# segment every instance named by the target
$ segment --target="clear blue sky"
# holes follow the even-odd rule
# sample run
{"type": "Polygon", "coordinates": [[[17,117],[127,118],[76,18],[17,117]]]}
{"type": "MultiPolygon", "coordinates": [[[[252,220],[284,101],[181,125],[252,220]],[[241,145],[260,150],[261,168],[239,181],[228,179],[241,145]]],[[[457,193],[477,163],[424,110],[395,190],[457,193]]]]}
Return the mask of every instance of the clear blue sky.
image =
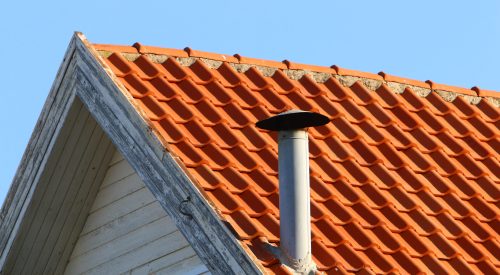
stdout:
{"type": "Polygon", "coordinates": [[[0,147],[0,203],[4,199],[74,30],[83,32],[91,42],[130,45],[138,40],[141,44],[178,48],[189,47],[200,50],[278,60],[288,59],[292,61],[321,65],[338,65],[342,67],[376,73],[380,71],[421,80],[431,79],[437,82],[469,88],[476,85],[484,89],[500,90],[500,1],[468,1],[462,0],[448,1],[307,1],[253,1],[175,1],[105,1],[90,1],[5,1],[0,12],[0,51],[2,58],[0,69],[0,147]]]}

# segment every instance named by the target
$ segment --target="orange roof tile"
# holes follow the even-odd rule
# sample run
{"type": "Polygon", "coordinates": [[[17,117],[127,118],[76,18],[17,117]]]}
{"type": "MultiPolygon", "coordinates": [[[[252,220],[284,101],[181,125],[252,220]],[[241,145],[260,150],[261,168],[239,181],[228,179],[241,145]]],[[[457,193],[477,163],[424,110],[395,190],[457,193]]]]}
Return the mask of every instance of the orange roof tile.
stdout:
{"type": "Polygon", "coordinates": [[[145,114],[170,151],[179,156],[187,171],[199,184],[209,200],[232,226],[237,237],[255,256],[269,272],[286,273],[277,260],[262,248],[260,241],[279,242],[278,182],[276,134],[255,128],[255,122],[289,109],[313,110],[327,115],[333,123],[310,130],[311,195],[313,257],[320,271],[396,273],[497,273],[500,269],[499,224],[500,178],[500,94],[475,88],[471,90],[444,85],[401,78],[385,74],[368,74],[335,67],[331,68],[247,58],[238,55],[234,57],[191,50],[172,50],[134,44],[135,48],[95,45],[95,49],[109,52],[102,55],[131,96],[135,105],[145,114]],[[336,74],[357,77],[353,83],[337,78],[336,74]],[[382,82],[377,86],[368,86],[362,81],[366,78],[382,82]],[[166,55],[164,59],[152,59],[146,54],[166,55]],[[128,58],[124,53],[140,53],[139,58],[128,58]],[[318,79],[313,72],[327,74],[318,79]],[[424,89],[424,93],[413,91],[413,87],[424,89]],[[448,96],[433,89],[449,92],[448,96]]]}

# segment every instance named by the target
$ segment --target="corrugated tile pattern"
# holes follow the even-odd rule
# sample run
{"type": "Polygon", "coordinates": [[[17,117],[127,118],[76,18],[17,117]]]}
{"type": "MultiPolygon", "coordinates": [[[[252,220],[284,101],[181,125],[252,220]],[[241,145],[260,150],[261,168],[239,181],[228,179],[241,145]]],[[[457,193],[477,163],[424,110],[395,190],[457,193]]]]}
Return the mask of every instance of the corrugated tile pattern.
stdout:
{"type": "MultiPolygon", "coordinates": [[[[255,255],[269,272],[284,272],[278,261],[262,249],[260,241],[279,242],[277,147],[275,134],[257,129],[254,122],[289,109],[313,110],[329,116],[332,121],[328,125],[310,130],[310,145],[313,257],[320,270],[328,272],[417,273],[495,274],[500,271],[499,225],[500,175],[499,154],[500,111],[491,100],[458,95],[452,102],[446,101],[438,92],[459,92],[466,90],[433,83],[409,80],[385,74],[373,75],[342,69],[297,64],[286,61],[282,63],[200,52],[189,49],[185,51],[147,47],[137,44],[132,47],[95,46],[115,74],[174,154],[179,156],[188,171],[199,183],[212,203],[233,228],[236,235],[255,255]],[[418,89],[424,90],[425,98],[417,93],[418,89]],[[394,89],[398,85],[402,87],[397,94],[394,89]]],[[[464,93],[469,96],[482,96],[478,87],[464,93]]],[[[497,93],[487,91],[490,96],[498,97],[497,93]]]]}

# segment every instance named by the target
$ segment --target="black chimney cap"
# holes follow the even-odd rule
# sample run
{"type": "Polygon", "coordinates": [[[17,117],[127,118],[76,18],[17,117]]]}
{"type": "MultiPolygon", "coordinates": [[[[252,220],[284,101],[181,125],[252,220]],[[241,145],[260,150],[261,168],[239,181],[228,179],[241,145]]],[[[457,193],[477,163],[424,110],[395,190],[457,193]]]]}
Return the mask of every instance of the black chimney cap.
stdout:
{"type": "Polygon", "coordinates": [[[298,110],[290,110],[271,117],[257,122],[256,125],[259,128],[267,130],[275,131],[290,130],[299,129],[317,126],[325,125],[330,121],[329,118],[321,114],[313,112],[298,110]]]}

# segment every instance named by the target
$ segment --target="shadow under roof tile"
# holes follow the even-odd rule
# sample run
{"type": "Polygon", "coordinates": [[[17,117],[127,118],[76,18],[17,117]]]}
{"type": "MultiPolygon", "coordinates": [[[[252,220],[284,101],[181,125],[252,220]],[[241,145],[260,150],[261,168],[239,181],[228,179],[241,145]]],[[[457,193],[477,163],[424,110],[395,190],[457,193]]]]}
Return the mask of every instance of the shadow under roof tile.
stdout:
{"type": "Polygon", "coordinates": [[[479,115],[487,122],[493,122],[500,121],[500,112],[497,107],[496,109],[490,102],[489,104],[488,100],[483,99],[479,101],[479,102],[476,106],[476,110],[479,115]]]}
{"type": "Polygon", "coordinates": [[[390,109],[395,107],[401,104],[397,94],[395,94],[386,84],[382,84],[372,95],[382,107],[386,109],[390,109]]]}
{"type": "Polygon", "coordinates": [[[243,211],[244,208],[241,202],[243,202],[236,196],[234,196],[223,186],[220,187],[205,193],[210,197],[212,203],[214,204],[216,208],[224,214],[230,214],[236,211],[243,211]]]}
{"type": "MultiPolygon", "coordinates": [[[[250,171],[257,168],[258,166],[263,164],[257,162],[253,156],[255,155],[250,153],[249,153],[240,146],[236,146],[236,147],[230,149],[226,151],[224,155],[230,157],[232,163],[236,165],[237,165],[237,167],[244,170],[245,171],[250,171]]],[[[265,169],[268,170],[270,169],[265,169]]]]}
{"type": "Polygon", "coordinates": [[[206,165],[201,165],[192,168],[188,168],[190,172],[194,175],[199,175],[195,177],[197,181],[205,191],[211,191],[220,188],[222,188],[223,184],[221,179],[220,176],[211,169],[206,165]]]}
{"type": "Polygon", "coordinates": [[[139,73],[140,77],[145,79],[150,78],[157,77],[162,72],[158,69],[159,65],[152,63],[150,59],[143,55],[140,55],[135,61],[134,59],[134,64],[141,70],[136,73],[139,73]]]}
{"type": "Polygon", "coordinates": [[[345,100],[349,98],[348,92],[348,88],[342,86],[337,79],[333,78],[329,78],[328,80],[321,84],[318,83],[319,86],[322,87],[324,86],[324,90],[326,91],[326,95],[329,99],[333,101],[338,102],[345,100]]]}
{"type": "Polygon", "coordinates": [[[472,104],[466,102],[462,97],[458,96],[450,103],[450,106],[452,106],[454,111],[460,118],[464,119],[468,119],[477,115],[477,111],[472,104]]]}
{"type": "Polygon", "coordinates": [[[418,122],[414,119],[414,115],[406,111],[403,107],[404,106],[397,106],[397,107],[390,109],[390,112],[400,128],[404,131],[410,131],[420,126],[418,122]]]}
{"type": "Polygon", "coordinates": [[[366,257],[364,260],[366,262],[372,262],[371,268],[374,272],[378,274],[383,273],[387,274],[390,273],[397,273],[400,271],[396,269],[397,265],[397,264],[391,257],[387,257],[377,249],[373,247],[370,248],[362,252],[366,257]]]}
{"type": "Polygon", "coordinates": [[[200,84],[205,84],[207,83],[215,80],[215,76],[212,73],[213,70],[209,69],[203,62],[199,60],[195,60],[190,66],[186,67],[186,70],[193,72],[189,74],[195,83],[200,84]]]}
{"type": "Polygon", "coordinates": [[[307,111],[319,112],[321,110],[313,109],[313,105],[308,102],[310,101],[306,99],[305,96],[296,90],[291,92],[287,95],[287,97],[293,104],[291,109],[295,109],[307,111]]]}
{"type": "Polygon", "coordinates": [[[240,240],[251,240],[258,236],[260,233],[257,226],[253,221],[253,219],[248,216],[244,211],[239,210],[230,214],[226,217],[236,232],[237,236],[240,240]]]}
{"type": "Polygon", "coordinates": [[[286,93],[295,89],[297,89],[296,82],[291,79],[281,70],[278,70],[268,79],[273,81],[272,86],[276,87],[278,89],[276,90],[281,90],[285,92],[286,93]]]}
{"type": "Polygon", "coordinates": [[[358,82],[356,82],[349,88],[352,92],[351,96],[355,103],[358,105],[364,106],[372,103],[376,101],[371,95],[373,92],[369,91],[366,87],[358,82]]]}
{"type": "Polygon", "coordinates": [[[171,144],[170,146],[175,154],[180,157],[182,161],[188,168],[191,167],[196,167],[202,164],[207,164],[208,162],[203,157],[196,149],[196,148],[189,143],[184,141],[180,141],[182,142],[171,144]]]}
{"type": "MultiPolygon", "coordinates": [[[[226,123],[219,123],[209,127],[205,127],[201,126],[206,130],[200,130],[205,132],[220,148],[224,149],[228,149],[232,148],[240,143],[240,139],[235,134],[229,127],[226,123]]],[[[204,135],[206,134],[201,134],[204,135]]]]}
{"type": "Polygon", "coordinates": [[[388,116],[391,114],[386,111],[386,110],[381,108],[378,104],[370,104],[365,106],[365,113],[369,114],[369,118],[370,118],[369,122],[374,124],[376,127],[381,128],[386,127],[390,125],[396,123],[388,116]]]}
{"type": "Polygon", "coordinates": [[[237,72],[235,70],[230,64],[226,63],[222,63],[216,70],[212,70],[211,72],[220,83],[225,87],[233,87],[237,85],[240,85],[242,81],[240,74],[237,72]]]}
{"type": "Polygon", "coordinates": [[[417,112],[427,107],[423,101],[424,99],[411,90],[405,89],[401,95],[402,99],[404,99],[405,100],[401,100],[402,104],[411,112],[417,112]]]}
{"type": "Polygon", "coordinates": [[[440,96],[435,92],[430,92],[425,98],[427,103],[430,103],[427,105],[431,112],[436,115],[441,116],[445,115],[451,112],[451,110],[448,105],[449,103],[445,102],[441,96],[440,96]]]}
{"type": "Polygon", "coordinates": [[[441,148],[437,142],[435,141],[435,137],[430,135],[420,127],[412,131],[409,131],[407,136],[412,138],[413,139],[412,143],[415,144],[420,152],[425,154],[428,153],[438,150],[442,149],[441,148]]]}
{"type": "Polygon", "coordinates": [[[314,80],[309,76],[308,75],[304,75],[303,77],[298,80],[298,82],[302,88],[301,91],[307,98],[321,97],[325,97],[326,93],[326,91],[314,80]]]}
{"type": "Polygon", "coordinates": [[[466,201],[466,204],[468,204],[470,209],[473,209],[479,221],[484,222],[489,222],[493,220],[498,219],[500,218],[500,215],[496,210],[492,209],[493,205],[485,202],[484,200],[478,197],[474,197],[469,200],[466,201]]]}
{"type": "Polygon", "coordinates": [[[380,152],[378,153],[384,156],[383,162],[386,167],[391,170],[396,170],[400,168],[404,167],[407,165],[402,159],[397,152],[392,146],[387,143],[380,143],[382,144],[376,146],[376,149],[380,152]]]}
{"type": "Polygon", "coordinates": [[[188,77],[188,73],[187,72],[174,58],[170,57],[160,65],[165,69],[165,75],[169,81],[180,81],[188,77]]]}
{"type": "Polygon", "coordinates": [[[475,135],[482,141],[490,140],[491,139],[500,137],[500,129],[497,128],[493,129],[488,125],[490,123],[485,123],[480,119],[476,117],[472,117],[472,118],[465,120],[463,120],[466,128],[473,130],[474,135],[475,135]]]}
{"type": "Polygon", "coordinates": [[[162,105],[170,117],[177,123],[184,123],[194,118],[194,115],[190,107],[184,101],[177,97],[176,97],[171,100],[167,101],[166,101],[164,105],[162,105]]]}
{"type": "Polygon", "coordinates": [[[244,177],[243,174],[236,170],[235,168],[231,167],[224,167],[226,168],[219,169],[215,169],[211,168],[219,177],[228,189],[231,192],[235,194],[239,192],[242,192],[247,189],[250,188],[250,182],[247,182],[244,177]]]}
{"type": "Polygon", "coordinates": [[[179,95],[178,90],[173,87],[164,77],[156,77],[148,81],[151,86],[152,86],[153,96],[160,101],[167,101],[173,98],[174,97],[179,95]]]}
{"type": "Polygon", "coordinates": [[[108,63],[112,68],[113,72],[118,76],[120,76],[131,73],[133,71],[132,62],[127,61],[120,53],[115,52],[107,58],[108,63]]]}
{"type": "MultiPolygon", "coordinates": [[[[381,222],[375,214],[374,215],[372,211],[364,202],[360,202],[355,204],[351,207],[357,215],[356,219],[359,224],[364,228],[372,228],[380,225],[381,222]]],[[[358,234],[363,234],[361,230],[358,234]]]]}
{"type": "Polygon", "coordinates": [[[409,165],[410,169],[417,173],[421,173],[429,171],[434,169],[433,162],[426,154],[422,154],[419,150],[415,149],[415,147],[413,147],[403,150],[400,151],[406,164],[409,165]]]}
{"type": "Polygon", "coordinates": [[[272,206],[268,206],[264,199],[251,188],[250,188],[242,192],[237,195],[241,200],[240,204],[250,217],[260,217],[267,213],[273,214],[272,206]]]}
{"type": "Polygon", "coordinates": [[[339,137],[342,142],[350,142],[359,138],[360,138],[360,135],[356,132],[355,131],[351,124],[343,117],[337,117],[339,118],[332,119],[331,122],[334,126],[336,135],[339,137]]]}
{"type": "MultiPolygon", "coordinates": [[[[310,186],[311,196],[312,200],[313,200],[319,203],[323,202],[332,198],[337,197],[338,194],[333,193],[337,193],[330,189],[328,183],[325,182],[321,179],[317,177],[311,177],[310,182],[310,186]]],[[[338,181],[334,183],[335,185],[338,181]]]]}
{"type": "Polygon", "coordinates": [[[318,141],[318,143],[314,142],[314,144],[318,144],[318,149],[322,152],[327,154],[330,159],[336,162],[342,162],[353,157],[351,155],[348,147],[346,147],[344,143],[340,142],[338,138],[332,136],[325,139],[322,143],[318,141]]]}
{"type": "Polygon", "coordinates": [[[182,131],[179,126],[179,125],[174,122],[168,117],[159,121],[153,121],[153,125],[155,125],[157,130],[161,133],[163,138],[165,138],[168,143],[177,143],[183,140],[184,136],[182,131]]]}
{"type": "Polygon", "coordinates": [[[327,270],[332,268],[337,265],[337,261],[331,254],[328,248],[320,241],[313,241],[312,244],[313,257],[315,262],[317,263],[317,266],[319,270],[327,270]]]}
{"type": "Polygon", "coordinates": [[[275,216],[269,213],[267,213],[257,218],[256,218],[260,224],[263,229],[267,232],[266,237],[270,242],[279,242],[279,222],[275,217],[275,216]]]}
{"type": "Polygon", "coordinates": [[[496,225],[496,231],[498,232],[492,232],[485,227],[483,222],[482,224],[476,217],[472,216],[467,216],[464,218],[459,220],[468,230],[469,236],[476,242],[482,242],[491,238],[496,234],[500,234],[499,233],[498,221],[496,225]]]}
{"type": "Polygon", "coordinates": [[[312,229],[314,235],[313,240],[315,239],[322,242],[331,249],[343,243],[347,242],[348,236],[347,234],[341,234],[337,228],[343,228],[337,226],[330,221],[332,220],[326,219],[321,219],[311,225],[313,229],[312,229]]]}
{"type": "Polygon", "coordinates": [[[157,121],[162,119],[165,118],[166,112],[166,111],[163,107],[163,105],[151,96],[146,96],[141,98],[137,101],[141,107],[141,110],[143,110],[148,118],[154,121],[157,121]]]}
{"type": "Polygon", "coordinates": [[[130,94],[135,98],[142,98],[146,96],[151,94],[153,89],[150,88],[145,81],[143,81],[138,77],[134,74],[129,74],[122,77],[123,81],[124,82],[122,82],[130,94]]]}
{"type": "Polygon", "coordinates": [[[246,174],[250,179],[250,183],[251,181],[254,185],[254,188],[256,188],[258,193],[264,196],[278,192],[278,178],[275,176],[268,175],[264,172],[259,169],[256,169],[246,174]]]}
{"type": "Polygon", "coordinates": [[[259,101],[259,94],[253,92],[246,87],[242,85],[237,85],[239,86],[232,87],[229,93],[232,99],[233,99],[244,109],[250,109],[262,104],[260,99],[259,101]]]}

